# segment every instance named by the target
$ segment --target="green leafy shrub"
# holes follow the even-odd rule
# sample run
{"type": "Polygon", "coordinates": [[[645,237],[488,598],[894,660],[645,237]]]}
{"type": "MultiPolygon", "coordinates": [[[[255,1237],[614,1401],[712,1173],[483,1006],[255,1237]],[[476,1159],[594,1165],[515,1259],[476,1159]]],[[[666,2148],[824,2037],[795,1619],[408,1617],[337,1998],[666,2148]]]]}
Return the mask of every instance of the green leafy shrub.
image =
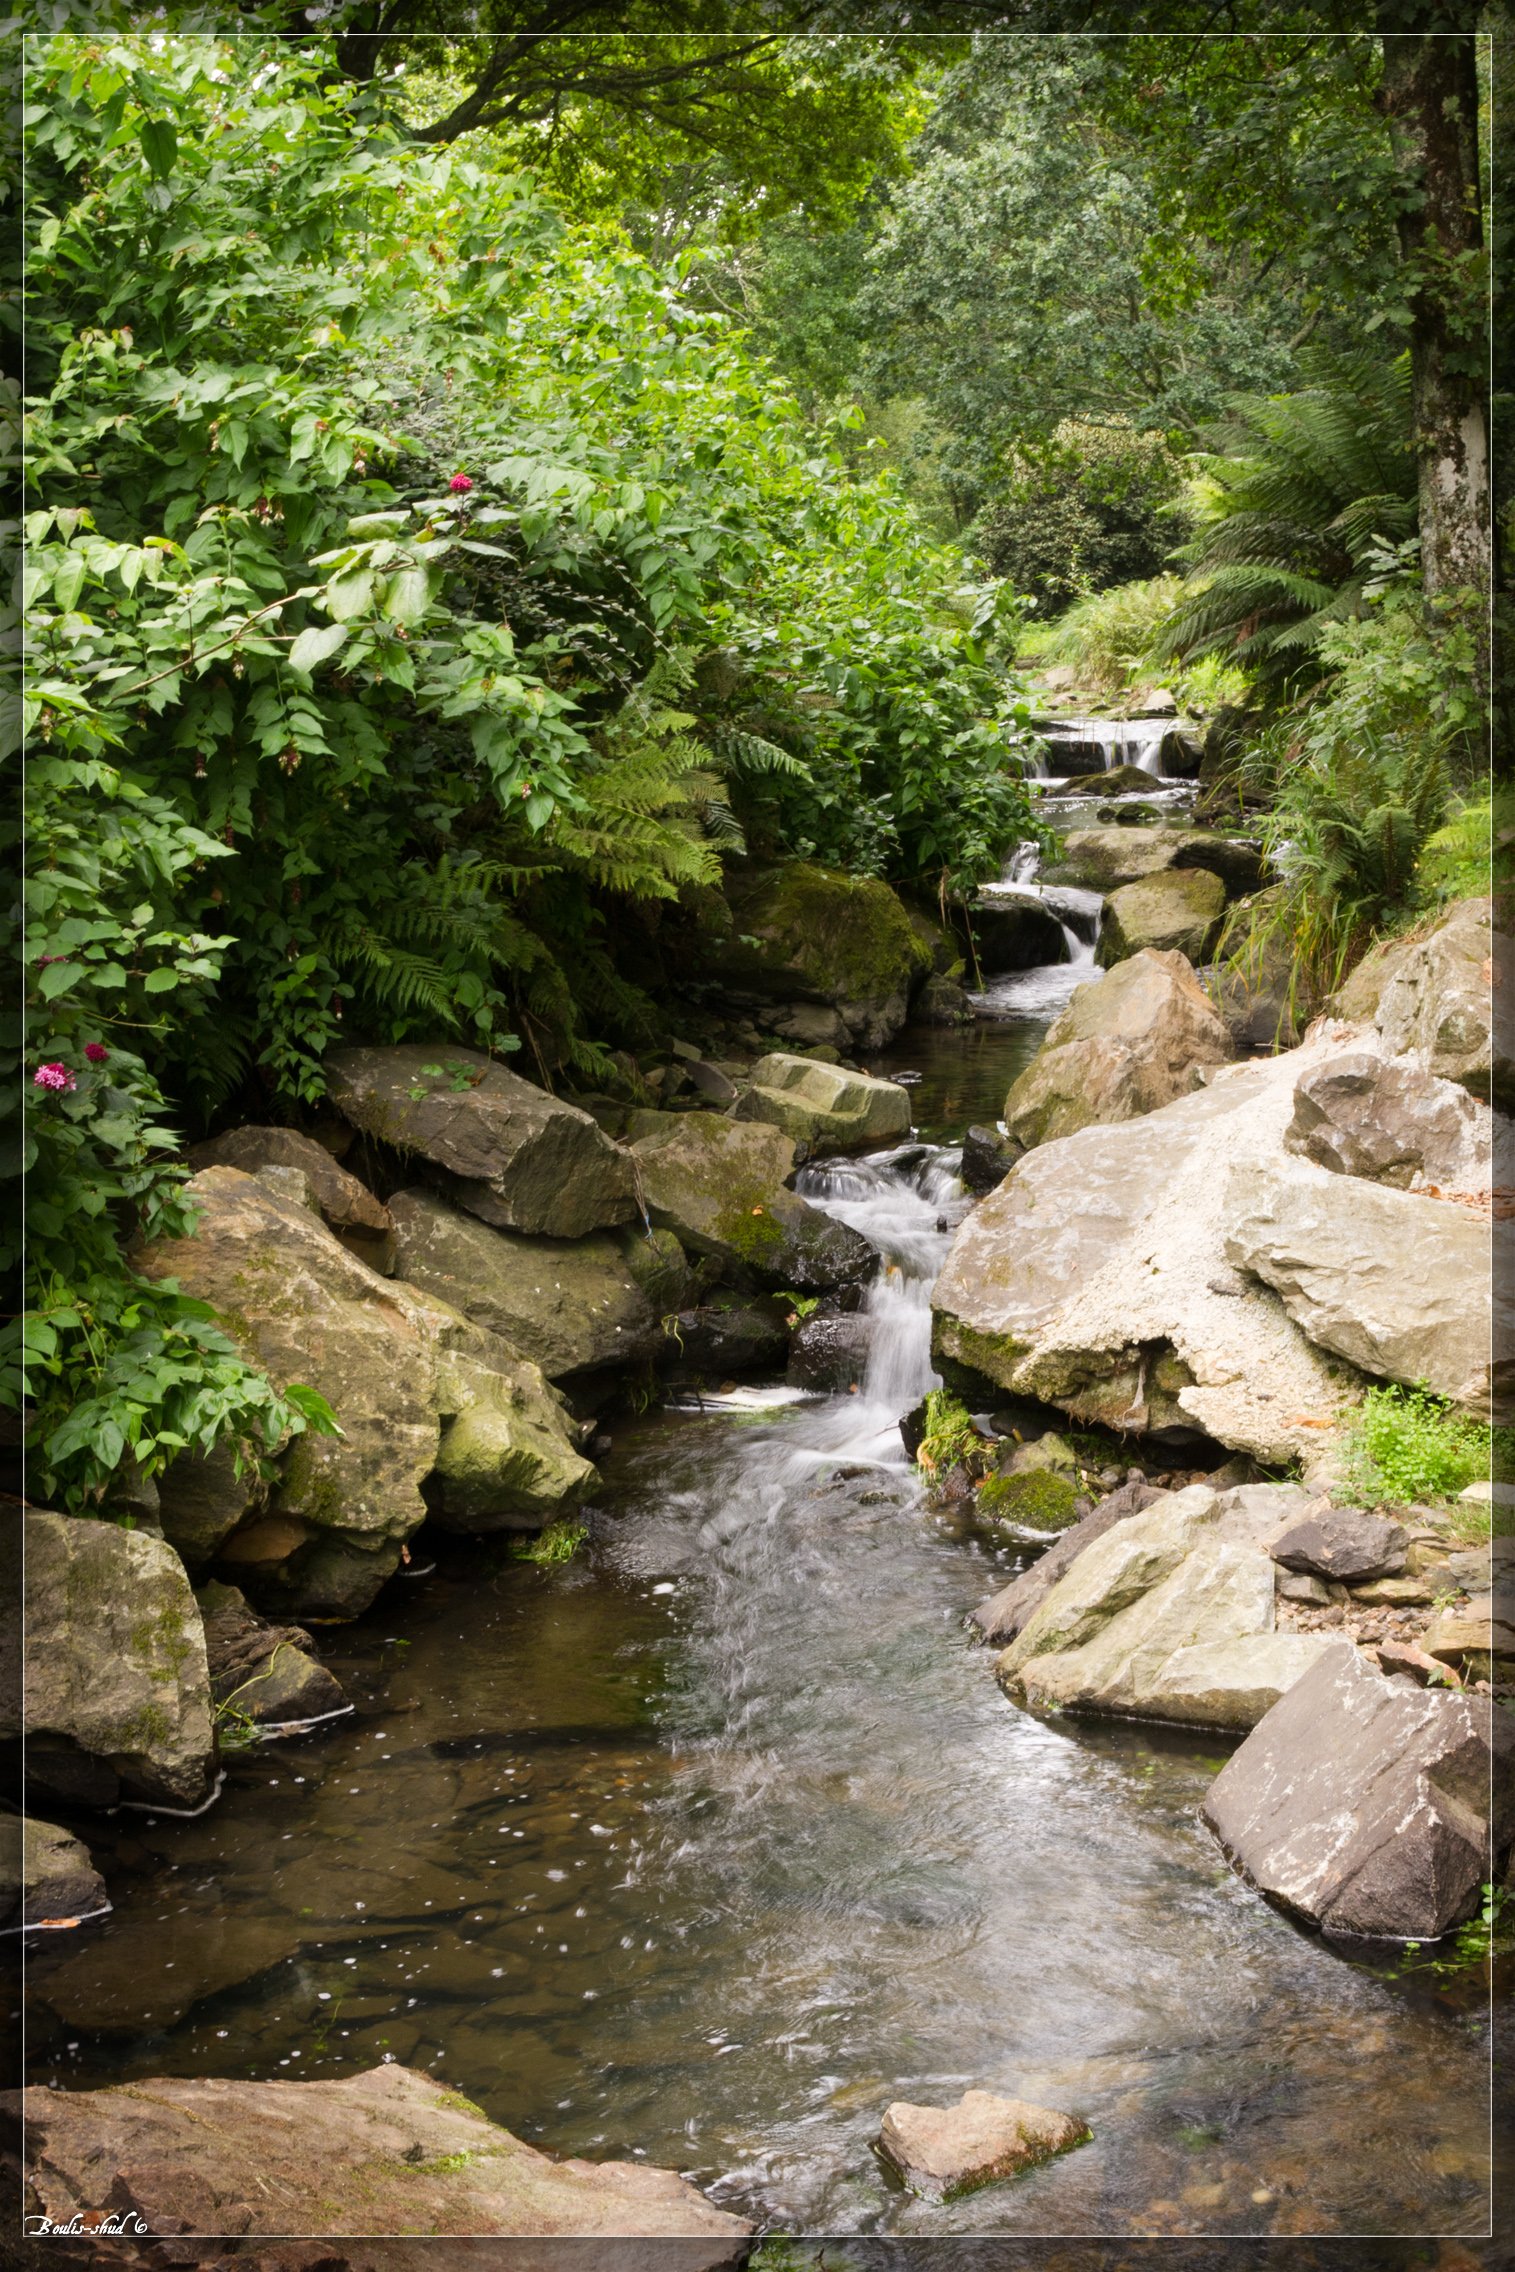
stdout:
{"type": "Polygon", "coordinates": [[[992,1527],[995,1523],[1008,1523],[1020,1528],[1055,1532],[1066,1528],[1075,1518],[1076,1485],[1068,1475],[1045,1469],[1018,1474],[990,1476],[979,1488],[976,1501],[977,1515],[992,1527]]]}
{"type": "Polygon", "coordinates": [[[1076,602],[1058,621],[1042,649],[1046,659],[1075,666],[1083,684],[1112,694],[1160,671],[1156,658],[1161,632],[1171,617],[1183,586],[1177,575],[1166,575],[1100,592],[1076,602]]]}
{"type": "Polygon", "coordinates": [[[1368,1390],[1348,1426],[1345,1441],[1344,1483],[1348,1493],[1373,1503],[1405,1503],[1454,1497],[1472,1481],[1488,1478],[1491,1465],[1490,1428],[1425,1390],[1393,1384],[1368,1390]]]}
{"type": "Polygon", "coordinates": [[[1181,469],[1160,433],[1139,431],[1121,422],[1100,425],[1072,419],[1062,422],[1041,450],[1021,450],[1012,458],[1004,488],[975,524],[974,536],[992,570],[1037,602],[1042,613],[1051,616],[1090,594],[1158,576],[1184,529],[1174,510],[1182,482],[1181,469]]]}

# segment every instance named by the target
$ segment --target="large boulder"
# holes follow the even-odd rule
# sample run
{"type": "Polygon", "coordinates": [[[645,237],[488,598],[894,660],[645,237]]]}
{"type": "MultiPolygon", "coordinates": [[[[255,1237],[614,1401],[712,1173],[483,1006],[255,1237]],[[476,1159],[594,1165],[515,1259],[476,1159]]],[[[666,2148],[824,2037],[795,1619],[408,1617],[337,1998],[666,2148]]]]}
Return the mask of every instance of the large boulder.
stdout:
{"type": "MultiPolygon", "coordinates": [[[[879,1264],[877,1252],[866,1239],[788,1190],[784,1178],[793,1170],[795,1137],[765,1119],[729,1120],[709,1113],[680,1115],[632,1145],[640,1193],[653,1223],[673,1235],[693,1254],[709,1257],[737,1281],[807,1293],[870,1280],[879,1264]]],[[[768,1058],[763,1065],[809,1065],[807,1060],[768,1058]]],[[[813,1065],[812,1071],[823,1076],[832,1069],[813,1065]]]]}
{"type": "Polygon", "coordinates": [[[1301,1158],[1285,1156],[1237,1169],[1230,1186],[1231,1225],[1224,1244],[1228,1261],[1275,1289],[1289,1315],[1316,1346],[1337,1353],[1365,1372],[1410,1384],[1424,1382],[1437,1393],[1474,1408],[1486,1407],[1492,1390],[1490,1254],[1487,1221],[1455,1204],[1332,1173],[1301,1158]]]}
{"type": "Polygon", "coordinates": [[[1374,1672],[1351,1646],[1333,1644],[1252,1730],[1211,1786],[1202,1817],[1248,1882],[1297,1916],[1342,1935],[1434,1939],[1471,1915],[1494,1864],[1490,1848],[1491,1721],[1489,1700],[1420,1687],[1374,1672]]]}
{"type": "Polygon", "coordinates": [[[1392,1060],[1366,1049],[1343,1054],[1303,1075],[1295,1091],[1295,1113],[1284,1138],[1285,1148],[1335,1173],[1356,1176],[1403,1190],[1429,1186],[1486,1191],[1492,1182],[1493,1113],[1459,1084],[1438,1078],[1411,1059],[1392,1060]]]}
{"type": "Polygon", "coordinates": [[[1225,1027],[1182,954],[1142,950],[1099,979],[1079,987],[1048,1032],[1040,1051],[1010,1089],[1003,1114],[1009,1135],[1025,1150],[1093,1124],[1126,1121],[1168,1104],[1200,1085],[1202,1071],[1225,1062],[1232,1052],[1225,1027]]]}
{"type": "Polygon", "coordinates": [[[909,1092],[895,1083],[800,1056],[776,1053],[761,1058],[752,1068],[751,1082],[734,1110],[737,1120],[765,1122],[779,1129],[808,1154],[856,1151],[884,1146],[908,1134],[911,1123],[909,1092]]]}
{"type": "Polygon", "coordinates": [[[188,1156],[194,1169],[225,1165],[253,1175],[269,1167],[291,1168],[303,1174],[321,1217],[338,1238],[371,1267],[384,1274],[392,1260],[392,1224],[387,1208],[321,1144],[295,1130],[278,1126],[243,1125],[192,1148],[188,1156]]]}
{"type": "Polygon", "coordinates": [[[1072,830],[1063,838],[1055,859],[1043,866],[1043,881],[1081,886],[1106,893],[1168,869],[1188,838],[1188,832],[1169,828],[1111,826],[1072,830]]]}
{"type": "Polygon", "coordinates": [[[1165,1496],[1147,1484],[1132,1481],[1110,1492],[1084,1517],[1061,1535],[1023,1571],[974,1610],[970,1620],[986,1640],[1004,1645],[1014,1640],[1052,1589],[1082,1552],[1116,1525],[1165,1496]]]}
{"type": "Polygon", "coordinates": [[[102,1521],[29,1510],[23,1530],[26,1651],[23,1696],[28,1784],[41,1794],[83,1805],[113,1805],[123,1794],[176,1807],[195,1807],[210,1793],[214,1772],[214,1737],[206,1653],[201,1621],[182,1563],[161,1539],[102,1521]]]}
{"type": "Polygon", "coordinates": [[[1221,1493],[1201,1484],[1167,1496],[1115,1525],[1085,1549],[1051,1588],[995,1666],[1003,1686],[1032,1706],[1114,1713],[1220,1727],[1251,1727],[1331,1643],[1322,1635],[1276,1631],[1273,1566],[1264,1543],[1301,1503],[1302,1494],[1288,1487],[1249,1486],[1221,1493]]]}
{"type": "Polygon", "coordinates": [[[498,1336],[476,1329],[437,1354],[438,1410],[443,1424],[435,1471],[426,1488],[434,1518],[443,1529],[467,1533],[540,1529],[597,1488],[597,1471],[578,1449],[577,1433],[564,1399],[533,1360],[517,1356],[498,1336]]]}
{"type": "Polygon", "coordinates": [[[612,1365],[635,1364],[657,1354],[658,1326],[652,1303],[629,1263],[624,1240],[606,1231],[572,1240],[553,1240],[494,1230],[425,1189],[415,1188],[395,1194],[390,1203],[396,1226],[396,1266],[399,1279],[433,1295],[507,1343],[551,1379],[612,1365]]]}
{"type": "Polygon", "coordinates": [[[733,1000],[746,1003],[805,1002],[832,1007],[847,1038],[855,1045],[874,1048],[890,1038],[906,1021],[911,991],[932,968],[932,951],[917,933],[904,906],[886,884],[802,861],[729,872],[724,886],[725,906],[701,950],[702,975],[713,977],[733,1000]]]}
{"type": "Polygon", "coordinates": [[[1061,922],[1038,893],[1004,888],[984,893],[968,910],[980,970],[988,976],[1068,961],[1068,947],[1061,922]]]}
{"type": "Polygon", "coordinates": [[[347,1252],[314,1214],[232,1167],[212,1167],[195,1176],[188,1189],[203,1213],[193,1236],[157,1242],[138,1256],[139,1267],[152,1278],[168,1278],[215,1308],[247,1353],[281,1388],[300,1381],[318,1389],[337,1413],[341,1436],[301,1435],[286,1454],[265,1508],[254,1480],[225,1479],[232,1494],[245,1488],[246,1500],[216,1551],[289,1604],[309,1614],[345,1616],[367,1605],[399,1561],[401,1547],[427,1514],[420,1486],[436,1463],[439,1435],[433,1341],[415,1303],[347,1252]]]}
{"type": "Polygon", "coordinates": [[[1391,1054],[1412,1054],[1428,1071],[1502,1104],[1507,1111],[1515,1107],[1515,1069],[1502,1028],[1497,1032],[1493,1015],[1495,935],[1491,902],[1478,899],[1456,902],[1425,936],[1409,941],[1389,940],[1373,950],[1352,972],[1329,1006],[1338,1018],[1373,1025],[1391,1054]]]}
{"type": "Polygon", "coordinates": [[[1211,870],[1200,868],[1170,868],[1114,890],[1107,899],[1096,956],[1105,969],[1144,948],[1177,951],[1195,965],[1206,960],[1225,905],[1225,885],[1211,870]]]}
{"type": "Polygon", "coordinates": [[[1223,1248],[1233,1225],[1230,1179],[1249,1165],[1278,1160],[1300,1067],[1328,1049],[1322,1040],[1293,1055],[1220,1068],[1206,1088],[1131,1122],[1083,1129],[1029,1152],[961,1224],[933,1293],[936,1349],[1012,1391],[1058,1405],[1076,1417],[1132,1431],[1188,1427],[1270,1464],[1299,1457],[1309,1472],[1331,1463],[1336,1414],[1363,1376],[1311,1344],[1274,1292],[1228,1266],[1223,1248]]]}
{"type": "Polygon", "coordinates": [[[338,2236],[355,2233],[487,2237],[691,2236],[709,2249],[676,2254],[680,2272],[739,2262],[750,2225],[713,2207],[677,2173],[636,2162],[555,2161],[491,2122],[480,2109],[438,2080],[392,2063],[340,2079],[297,2083],[171,2077],[85,2092],[44,2089],[3,2094],[8,2116],[24,2119],[29,2205],[60,2226],[108,2208],[136,2214],[149,2233],[338,2236]]]}
{"type": "Polygon", "coordinates": [[[0,1930],[13,1930],[23,1925],[58,1924],[95,1917],[109,1907],[105,1885],[84,1844],[70,1833],[31,1815],[0,1814],[0,1930]]]}
{"type": "Polygon", "coordinates": [[[330,1099],[351,1123],[376,1140],[424,1159],[448,1196],[495,1227],[567,1239],[626,1221],[636,1212],[629,1165],[591,1117],[479,1054],[447,1047],[408,1044],[337,1051],[326,1062],[330,1099]]]}

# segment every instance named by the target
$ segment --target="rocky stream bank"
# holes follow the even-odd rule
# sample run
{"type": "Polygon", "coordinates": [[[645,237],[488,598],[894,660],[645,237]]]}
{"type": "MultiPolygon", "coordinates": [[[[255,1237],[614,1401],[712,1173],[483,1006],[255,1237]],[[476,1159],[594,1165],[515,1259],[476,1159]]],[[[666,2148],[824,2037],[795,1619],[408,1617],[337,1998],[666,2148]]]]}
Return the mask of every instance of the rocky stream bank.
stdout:
{"type": "MultiPolygon", "coordinates": [[[[1371,1383],[1424,1381],[1471,1413],[1503,1412],[1487,1299],[1512,1075],[1490,1026],[1491,911],[1473,902],[1369,960],[1294,1047],[1254,1055],[1262,994],[1206,967],[1221,910],[1262,882],[1244,842],[1166,823],[1069,831],[1058,870],[1010,882],[960,941],[875,886],[799,868],[744,880],[693,1031],[610,1094],[566,1099],[451,1045],[340,1052],[327,1116],[307,1129],[236,1128],[196,1155],[199,1231],[140,1260],[211,1303],[274,1379],[320,1388],[343,1433],[301,1437],[265,1468],[183,1457],[120,1526],[27,1509],[27,1827],[6,1867],[12,1922],[28,1928],[41,2069],[29,2125],[37,2206],[132,2209],[157,2233],[685,2234],[694,2266],[739,2261],[753,2229],[966,2230],[1355,2230],[1385,2162],[1370,2140],[1326,2173],[1311,2142],[1342,2023],[1408,2059],[1446,2110],[1439,2172],[1383,2192],[1384,2231],[1478,2229],[1477,2087],[1457,2045],[1282,1916],[1362,1944],[1432,1940],[1466,1921],[1509,1859],[1506,1547],[1478,1542],[1479,1500],[1354,1507],[1341,1479],[1342,1424],[1371,1383]],[[1156,1918],[1173,1885],[1193,1886],[1207,1962],[1276,1979],[1301,2109],[1269,2180],[1254,2143],[1215,2142],[1213,2169],[1176,2174],[1150,2063],[1192,1958],[1156,1918]],[[1067,1835],[1120,1845],[1120,1961],[1092,2002],[1059,1961],[1016,2025],[971,1984],[1021,1945],[1025,1857],[1004,1861],[1009,1907],[950,1792],[969,1761],[1032,1835],[1044,1919],[1067,1835]],[[908,1016],[951,1042],[975,1008],[1019,1041],[997,1112],[923,1138],[920,1090],[879,1075],[908,1016]],[[1151,1729],[1161,1826],[1121,1817],[1124,1729],[1151,1729]],[[910,1461],[940,1377],[971,1421],[954,1457],[924,1476],[910,1461]],[[503,2058],[524,2078],[509,2130],[486,2082],[503,2058]],[[575,1984],[542,1982],[549,1923],[575,1984]],[[794,1693],[792,1652],[814,1672],[815,1710],[794,1693]]],[[[1234,2093],[1245,2028],[1219,1987],[1212,2038],[1179,2056],[1194,2105],[1234,2093]]]]}

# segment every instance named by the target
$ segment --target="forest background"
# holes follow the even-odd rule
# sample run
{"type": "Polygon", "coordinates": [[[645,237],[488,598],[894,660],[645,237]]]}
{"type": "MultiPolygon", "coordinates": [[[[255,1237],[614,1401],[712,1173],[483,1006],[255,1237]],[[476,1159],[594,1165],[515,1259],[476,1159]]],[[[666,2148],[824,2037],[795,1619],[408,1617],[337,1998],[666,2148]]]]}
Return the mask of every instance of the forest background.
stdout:
{"type": "Polygon", "coordinates": [[[8,1302],[12,1441],[28,1440],[36,1496],[108,1512],[119,1476],[232,1437],[251,1455],[329,1416],[316,1397],[271,1389],[200,1306],[136,1275],[133,1248],[187,1224],[182,1143],[233,1119],[301,1121],[320,1108],[325,1053],[344,1038],[466,1043],[557,1087],[637,1091],[641,1065],[678,1035],[710,898],[731,862],[795,856],[891,880],[910,901],[945,911],[1039,831],[1027,667],[1060,658],[1109,695],[1162,684],[1206,716],[1233,795],[1292,856],[1269,918],[1314,997],[1376,936],[1485,881],[1495,812],[1484,768],[1509,695],[1492,683],[1490,603],[1503,610],[1510,445],[1488,382],[1493,67],[1503,23],[1419,6],[1172,8],[1142,37],[1093,8],[812,10],[767,30],[717,0],[485,8],[469,37],[407,0],[316,11],[247,10],[235,27],[171,9],[155,32],[58,18],[26,40],[24,272],[7,290],[10,425],[25,423],[24,576],[8,631],[26,642],[27,881],[13,919],[27,990],[10,1166],[30,1177],[26,1286],[8,1302]]]}

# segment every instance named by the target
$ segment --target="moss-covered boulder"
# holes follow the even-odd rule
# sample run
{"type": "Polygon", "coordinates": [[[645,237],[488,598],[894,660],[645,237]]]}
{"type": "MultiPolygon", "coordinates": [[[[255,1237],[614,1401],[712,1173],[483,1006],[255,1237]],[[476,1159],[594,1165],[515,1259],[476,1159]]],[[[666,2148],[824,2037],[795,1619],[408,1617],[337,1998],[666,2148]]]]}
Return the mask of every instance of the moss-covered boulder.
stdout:
{"type": "Polygon", "coordinates": [[[889,1039],[906,1021],[911,991],[932,969],[933,953],[896,895],[879,879],[853,876],[805,861],[734,871],[724,885],[730,928],[719,917],[711,922],[704,948],[704,966],[734,1000],[754,1004],[792,1001],[831,1005],[854,1044],[871,1048],[889,1039]]]}
{"type": "Polygon", "coordinates": [[[1191,964],[1204,963],[1214,942],[1225,907],[1225,886],[1219,875],[1202,868],[1169,868],[1115,890],[1106,900],[1096,959],[1107,969],[1145,948],[1184,955],[1191,964]]]}
{"type": "Polygon", "coordinates": [[[671,1232],[690,1252],[714,1258],[726,1273],[740,1281],[803,1292],[820,1292],[871,1278],[878,1265],[878,1253],[864,1237],[811,1206],[785,1185],[796,1149],[790,1135],[760,1119],[735,1121],[714,1114],[687,1114],[632,1146],[642,1197],[654,1224],[671,1232]]]}
{"type": "Polygon", "coordinates": [[[113,1805],[123,1794],[172,1806],[193,1807],[208,1795],[214,1770],[214,1743],[206,1653],[201,1621],[183,1565],[163,1540],[102,1521],[30,1510],[23,1527],[26,1658],[23,1695],[28,1784],[36,1793],[72,1804],[113,1805]]]}
{"type": "Polygon", "coordinates": [[[428,1489],[436,1519],[443,1528],[467,1533],[540,1529],[582,1500],[598,1484],[595,1468],[579,1451],[564,1399],[529,1360],[485,1363],[476,1355],[443,1351],[438,1360],[439,1404],[444,1424],[435,1472],[428,1489]]]}
{"type": "Polygon", "coordinates": [[[734,1113],[738,1121],[764,1121],[781,1130],[807,1156],[832,1152],[853,1152],[889,1144],[907,1135],[911,1124],[909,1091],[895,1083],[787,1053],[775,1053],[758,1060],[734,1113]]]}
{"type": "Polygon", "coordinates": [[[1024,1543],[1052,1538],[1075,1523],[1088,1504],[1080,1505],[1072,1477],[1049,1466],[992,1476],[979,1487],[974,1504],[974,1525],[987,1535],[1011,1543],[1024,1543]]]}
{"type": "Polygon", "coordinates": [[[656,1353],[658,1332],[655,1310],[628,1259],[628,1240],[606,1231],[575,1240],[553,1240],[494,1230],[424,1188],[397,1192],[390,1203],[396,1226],[397,1278],[434,1296],[504,1341],[552,1380],[583,1371],[642,1362],[656,1353]]]}
{"type": "Polygon", "coordinates": [[[567,1239],[628,1220],[635,1211],[629,1171],[623,1155],[590,1116],[481,1055],[442,1044],[339,1050],[327,1062],[331,1100],[353,1125],[386,1144],[426,1160],[433,1178],[457,1204],[497,1227],[567,1239]]]}

